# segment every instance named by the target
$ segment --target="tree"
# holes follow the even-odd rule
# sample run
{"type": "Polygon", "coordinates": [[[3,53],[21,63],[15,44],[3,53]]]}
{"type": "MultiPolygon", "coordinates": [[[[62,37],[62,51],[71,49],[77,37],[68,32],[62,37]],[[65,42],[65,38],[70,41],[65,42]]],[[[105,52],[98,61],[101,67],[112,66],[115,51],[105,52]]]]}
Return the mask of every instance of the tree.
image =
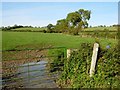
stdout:
{"type": "Polygon", "coordinates": [[[47,27],[48,32],[52,33],[54,26],[52,24],[48,24],[47,27]]]}
{"type": "Polygon", "coordinates": [[[91,11],[86,10],[82,9],[79,9],[79,10],[68,14],[66,19],[68,23],[68,27],[72,29],[72,31],[76,33],[77,35],[79,32],[82,28],[87,28],[88,26],[88,21],[90,18],[91,11]]]}
{"type": "Polygon", "coordinates": [[[66,19],[60,19],[62,20],[58,20],[56,26],[55,25],[55,30],[57,30],[59,32],[66,32],[68,27],[68,23],[67,23],[66,19]]]}
{"type": "Polygon", "coordinates": [[[92,28],[91,24],[89,27],[92,28]]]}
{"type": "Polygon", "coordinates": [[[78,12],[80,14],[83,24],[84,29],[85,28],[88,27],[88,20],[90,19],[91,11],[82,9],[79,9],[78,12]]]}

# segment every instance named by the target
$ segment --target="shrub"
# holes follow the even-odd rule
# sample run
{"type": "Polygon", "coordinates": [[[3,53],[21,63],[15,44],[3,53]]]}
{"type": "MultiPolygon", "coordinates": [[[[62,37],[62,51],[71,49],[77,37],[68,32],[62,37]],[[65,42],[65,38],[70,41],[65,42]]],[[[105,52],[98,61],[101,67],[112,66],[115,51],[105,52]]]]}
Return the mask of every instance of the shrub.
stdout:
{"type": "Polygon", "coordinates": [[[63,71],[61,77],[58,82],[61,87],[79,88],[119,88],[120,86],[120,66],[119,68],[120,62],[120,55],[119,55],[117,47],[112,48],[108,49],[104,49],[100,48],[98,56],[98,60],[95,75],[92,77],[90,77],[89,74],[90,67],[92,55],[92,51],[93,45],[85,43],[83,44],[81,44],[81,46],[79,50],[77,51],[72,52],[72,53],[69,59],[65,60],[64,63],[63,71]]]}
{"type": "Polygon", "coordinates": [[[61,71],[64,64],[65,56],[66,58],[65,52],[66,54],[65,48],[58,48],[54,49],[50,49],[48,55],[50,56],[49,60],[50,58],[49,63],[49,70],[50,72],[61,71]]]}

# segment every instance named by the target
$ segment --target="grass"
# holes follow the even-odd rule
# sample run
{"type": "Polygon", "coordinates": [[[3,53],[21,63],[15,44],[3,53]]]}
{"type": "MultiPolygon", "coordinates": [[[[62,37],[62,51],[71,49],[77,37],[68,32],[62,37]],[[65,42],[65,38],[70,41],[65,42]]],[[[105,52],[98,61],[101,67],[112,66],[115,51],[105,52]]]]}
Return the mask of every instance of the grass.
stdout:
{"type": "MultiPolygon", "coordinates": [[[[30,32],[4,32],[3,30],[2,35],[2,50],[10,50],[14,49],[18,47],[25,47],[26,45],[27,49],[29,47],[33,48],[37,46],[38,47],[40,48],[42,44],[42,46],[43,46],[47,45],[45,46],[51,45],[57,47],[75,48],[78,48],[79,47],[81,43],[85,43],[85,42],[89,43],[93,43],[95,42],[95,38],[89,38],[85,37],[83,38],[78,36],[74,36],[62,34],[56,33],[46,33],[30,32]]],[[[118,44],[116,43],[118,42],[113,39],[107,39],[102,38],[100,39],[99,40],[100,44],[101,42],[101,46],[105,48],[108,43],[111,43],[111,46],[115,46],[113,45],[118,44]]]]}
{"type": "MultiPolygon", "coordinates": [[[[111,47],[113,47],[117,44],[117,40],[111,39],[107,39],[103,38],[97,39],[93,37],[84,37],[68,35],[64,34],[56,33],[49,33],[31,32],[7,32],[3,31],[2,34],[2,49],[5,50],[12,50],[16,48],[40,48],[43,46],[47,47],[47,46],[51,45],[57,47],[75,48],[79,48],[81,43],[92,43],[92,45],[95,41],[99,41],[102,48],[106,48],[106,44],[107,46],[110,42],[111,47]]],[[[116,56],[116,54],[114,55],[113,51],[110,52],[108,56],[107,55],[103,55],[106,56],[106,57],[102,57],[103,59],[98,61],[102,61],[97,65],[99,65],[98,70],[96,76],[92,79],[84,72],[81,73],[81,69],[82,70],[86,69],[84,65],[87,63],[85,61],[86,60],[85,55],[89,53],[89,48],[88,50],[86,46],[84,50],[80,49],[79,55],[77,56],[73,56],[73,59],[72,57],[70,62],[70,60],[66,61],[64,65],[66,72],[63,72],[63,76],[65,76],[61,79],[60,79],[58,83],[61,82],[63,85],[65,80],[66,84],[66,85],[70,85],[70,89],[71,87],[76,88],[81,88],[81,87],[85,88],[89,88],[93,87],[98,88],[102,88],[100,87],[106,88],[106,84],[109,87],[111,87],[111,83],[113,88],[118,86],[115,86],[119,84],[119,79],[114,77],[110,78],[107,76],[107,80],[103,78],[105,77],[104,74],[106,75],[110,75],[109,74],[107,71],[104,70],[111,70],[109,71],[111,75],[112,74],[114,69],[112,68],[118,69],[119,71],[117,64],[115,67],[113,60],[116,60],[116,58],[111,59],[111,58],[112,57],[108,58],[110,56],[116,56]],[[105,60],[108,59],[109,62],[104,63],[103,61],[105,60]],[[79,65],[83,65],[83,68],[79,67],[79,65]],[[82,57],[85,58],[85,60],[84,59],[82,61],[82,57]],[[109,64],[110,61],[112,61],[113,62],[109,64]],[[108,85],[109,83],[110,81],[110,85],[108,85]],[[69,71],[66,70],[71,70],[69,71]],[[68,77],[70,78],[65,78],[68,77]],[[81,59],[80,57],[81,55],[81,59]],[[111,82],[112,80],[112,83],[111,82]]],[[[57,66],[63,62],[65,60],[61,61],[59,59],[59,57],[56,57],[54,62],[57,66]]],[[[53,52],[56,54],[61,54],[60,50],[53,52]]],[[[92,50],[91,48],[91,52],[92,54],[92,50]]],[[[91,57],[90,55],[90,59],[91,61],[91,57]]],[[[52,52],[51,50],[50,55],[52,52]]],[[[24,54],[23,52],[22,54],[24,54]]],[[[11,55],[10,56],[11,58],[11,55]]]]}
{"type": "Polygon", "coordinates": [[[87,28],[82,31],[99,31],[97,30],[101,31],[105,31],[103,30],[108,29],[110,31],[117,31],[119,29],[116,27],[90,27],[92,28],[87,28]]]}
{"type": "Polygon", "coordinates": [[[0,31],[0,50],[2,50],[2,31],[0,31]]]}

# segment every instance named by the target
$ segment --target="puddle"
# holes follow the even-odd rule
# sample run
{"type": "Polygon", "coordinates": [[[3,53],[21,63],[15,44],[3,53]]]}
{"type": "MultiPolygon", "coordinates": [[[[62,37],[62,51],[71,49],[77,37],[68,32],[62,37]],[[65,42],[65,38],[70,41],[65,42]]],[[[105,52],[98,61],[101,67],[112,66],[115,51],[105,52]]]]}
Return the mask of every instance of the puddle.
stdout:
{"type": "Polygon", "coordinates": [[[20,68],[18,68],[18,72],[15,73],[17,73],[14,77],[10,77],[8,81],[8,79],[4,79],[2,83],[4,87],[4,85],[5,85],[9,87],[13,86],[14,87],[32,88],[57,88],[57,85],[55,83],[53,78],[54,78],[58,77],[53,75],[51,76],[50,76],[47,70],[46,66],[48,62],[47,60],[42,60],[38,62],[25,63],[27,64],[20,65],[20,68]],[[13,79],[16,78],[16,80],[13,79]],[[18,79],[20,80],[17,80],[18,79]]]}

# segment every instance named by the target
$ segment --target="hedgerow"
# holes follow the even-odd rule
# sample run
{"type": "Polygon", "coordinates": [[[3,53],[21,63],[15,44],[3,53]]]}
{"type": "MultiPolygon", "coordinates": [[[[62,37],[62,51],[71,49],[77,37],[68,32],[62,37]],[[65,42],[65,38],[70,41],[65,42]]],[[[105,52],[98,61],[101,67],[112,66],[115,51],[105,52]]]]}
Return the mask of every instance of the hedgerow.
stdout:
{"type": "Polygon", "coordinates": [[[70,57],[68,58],[70,59],[64,60],[64,62],[63,71],[61,76],[57,83],[58,83],[60,87],[75,88],[119,88],[120,86],[120,55],[117,47],[113,47],[108,49],[105,49],[99,48],[98,57],[97,65],[96,66],[96,70],[95,74],[91,77],[89,76],[90,64],[91,64],[92,52],[93,45],[84,43],[85,44],[81,44],[81,48],[80,46],[79,50],[75,51],[72,52],[70,57]]]}

